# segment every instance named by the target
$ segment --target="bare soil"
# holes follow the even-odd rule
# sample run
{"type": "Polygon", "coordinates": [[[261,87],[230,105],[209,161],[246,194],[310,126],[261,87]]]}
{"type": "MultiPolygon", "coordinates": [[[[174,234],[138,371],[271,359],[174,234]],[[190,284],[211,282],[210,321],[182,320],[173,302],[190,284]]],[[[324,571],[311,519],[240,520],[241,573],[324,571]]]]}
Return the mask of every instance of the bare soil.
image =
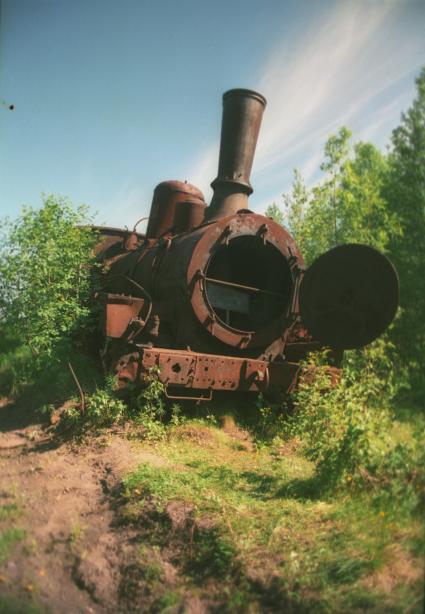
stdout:
{"type": "MultiPolygon", "coordinates": [[[[1,521],[0,532],[12,527],[25,530],[25,536],[0,566],[0,596],[25,604],[32,603],[42,611],[68,613],[102,613],[127,611],[147,611],[153,596],[144,597],[143,579],[137,578],[137,589],[140,595],[134,599],[134,610],[128,599],[128,586],[132,584],[131,574],[140,546],[135,538],[134,528],[117,520],[117,493],[122,475],[144,461],[160,465],[164,460],[148,452],[135,451],[129,441],[118,434],[111,434],[76,445],[57,437],[47,425],[27,413],[25,409],[3,399],[0,403],[0,507],[17,511],[1,521]]],[[[195,603],[186,603],[185,611],[205,612],[202,602],[195,603]]],[[[169,566],[168,573],[172,585],[173,569],[169,566]]],[[[171,512],[178,517],[178,509],[171,512]]]]}

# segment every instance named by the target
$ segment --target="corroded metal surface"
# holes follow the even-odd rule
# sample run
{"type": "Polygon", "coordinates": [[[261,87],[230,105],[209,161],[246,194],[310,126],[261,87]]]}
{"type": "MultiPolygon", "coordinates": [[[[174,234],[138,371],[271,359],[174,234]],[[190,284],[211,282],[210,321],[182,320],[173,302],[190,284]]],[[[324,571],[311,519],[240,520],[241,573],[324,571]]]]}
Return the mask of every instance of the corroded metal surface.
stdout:
{"type": "Polygon", "coordinates": [[[393,320],[398,306],[399,294],[398,276],[392,264],[383,254],[368,246],[356,244],[349,244],[336,247],[319,257],[307,271],[302,282],[300,292],[300,310],[303,321],[314,337],[323,344],[340,349],[354,349],[368,344],[382,334],[393,320]]]}
{"type": "Polygon", "coordinates": [[[144,348],[135,353],[124,355],[113,367],[121,387],[126,386],[130,382],[134,384],[149,377],[153,369],[159,369],[159,378],[169,390],[179,388],[183,398],[183,389],[233,391],[238,390],[258,392],[272,391],[276,393],[286,393],[293,385],[300,367],[297,363],[286,362],[270,364],[268,361],[208,354],[187,351],[156,348],[144,348]]]}
{"type": "MultiPolygon", "coordinates": [[[[179,209],[180,203],[185,203],[190,202],[201,207],[205,207],[204,197],[201,191],[197,188],[189,183],[175,180],[171,180],[160,183],[155,189],[146,233],[147,239],[157,239],[174,231],[175,219],[176,213],[179,209]]],[[[180,226],[183,224],[180,219],[180,226]]]]}
{"type": "MultiPolygon", "coordinates": [[[[189,293],[190,303],[195,317],[212,335],[227,345],[244,349],[255,347],[265,347],[281,335],[282,330],[289,322],[296,281],[303,267],[303,261],[295,242],[286,230],[271,220],[264,224],[264,217],[253,213],[244,213],[220,219],[215,223],[199,229],[199,239],[194,246],[186,272],[185,280],[189,293]],[[252,289],[247,280],[251,278],[257,279],[261,285],[260,294],[267,295],[275,289],[280,290],[279,315],[247,331],[225,321],[209,299],[208,288],[208,278],[211,274],[214,256],[222,250],[229,253],[229,258],[237,257],[231,253],[232,242],[242,237],[246,243],[243,256],[249,257],[249,252],[255,250],[255,260],[245,262],[246,270],[237,275],[243,278],[243,287],[252,289]]],[[[232,276],[232,268],[225,263],[218,269],[224,279],[232,276]]],[[[252,297],[252,290],[247,290],[240,295],[252,297]]],[[[234,252],[242,250],[242,245],[234,247],[234,252]]]]}
{"type": "Polygon", "coordinates": [[[102,332],[107,337],[117,339],[121,338],[134,318],[138,317],[143,308],[145,303],[145,299],[131,296],[127,296],[119,294],[102,294],[99,298],[104,307],[103,311],[102,332]]]}
{"type": "Polygon", "coordinates": [[[239,210],[247,207],[248,197],[253,191],[250,181],[250,175],[257,141],[263,114],[266,104],[266,99],[260,94],[251,90],[241,89],[233,89],[223,94],[223,111],[220,152],[217,178],[210,184],[214,190],[214,197],[206,213],[206,220],[218,219],[235,213],[239,210]]]}
{"type": "Polygon", "coordinates": [[[98,235],[99,240],[95,249],[96,255],[103,261],[108,260],[120,254],[125,253],[131,244],[131,250],[142,245],[145,238],[144,235],[136,232],[121,228],[98,226],[91,226],[92,230],[98,235]]]}

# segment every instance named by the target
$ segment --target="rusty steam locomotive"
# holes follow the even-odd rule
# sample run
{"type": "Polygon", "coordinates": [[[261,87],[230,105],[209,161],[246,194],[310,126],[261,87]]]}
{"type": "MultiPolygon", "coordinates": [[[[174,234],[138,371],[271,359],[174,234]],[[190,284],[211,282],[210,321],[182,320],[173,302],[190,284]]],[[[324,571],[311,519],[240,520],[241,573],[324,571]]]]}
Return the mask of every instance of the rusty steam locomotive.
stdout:
{"type": "Polygon", "coordinates": [[[98,253],[105,266],[103,290],[96,296],[102,307],[103,359],[105,367],[117,375],[120,387],[144,381],[152,368],[157,367],[168,397],[210,399],[215,390],[238,391],[267,391],[278,394],[285,394],[296,384],[301,362],[309,352],[328,345],[331,366],[338,367],[344,350],[366,345],[381,334],[393,320],[398,304],[398,278],[393,266],[382,254],[367,246],[354,244],[335,247],[320,257],[306,270],[297,245],[287,230],[273,220],[248,210],[248,197],[253,191],[249,179],[262,117],[267,102],[263,96],[251,90],[235,89],[224,93],[222,127],[218,177],[211,183],[215,195],[208,207],[200,190],[184,181],[165,181],[155,188],[146,234],[120,229],[97,227],[101,237],[98,253]]]}

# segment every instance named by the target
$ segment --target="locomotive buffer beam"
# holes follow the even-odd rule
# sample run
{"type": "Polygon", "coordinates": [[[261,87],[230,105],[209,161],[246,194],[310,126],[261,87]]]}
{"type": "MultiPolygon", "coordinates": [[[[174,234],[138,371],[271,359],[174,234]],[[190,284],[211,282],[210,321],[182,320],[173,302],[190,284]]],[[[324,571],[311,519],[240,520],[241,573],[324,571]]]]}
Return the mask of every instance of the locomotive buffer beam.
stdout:
{"type": "MultiPolygon", "coordinates": [[[[190,351],[155,348],[140,348],[137,361],[133,353],[130,364],[123,364],[122,368],[117,369],[118,380],[120,387],[124,387],[129,383],[145,382],[154,368],[159,370],[158,378],[165,385],[168,396],[178,396],[182,398],[193,398],[189,393],[189,389],[204,391],[224,390],[231,391],[249,391],[264,392],[268,390],[279,393],[285,393],[292,390],[296,382],[298,374],[300,368],[298,364],[287,361],[283,362],[272,362],[247,358],[199,353],[190,351]],[[181,391],[175,394],[170,391],[181,391]]],[[[198,397],[202,400],[206,397],[198,397]]]]}

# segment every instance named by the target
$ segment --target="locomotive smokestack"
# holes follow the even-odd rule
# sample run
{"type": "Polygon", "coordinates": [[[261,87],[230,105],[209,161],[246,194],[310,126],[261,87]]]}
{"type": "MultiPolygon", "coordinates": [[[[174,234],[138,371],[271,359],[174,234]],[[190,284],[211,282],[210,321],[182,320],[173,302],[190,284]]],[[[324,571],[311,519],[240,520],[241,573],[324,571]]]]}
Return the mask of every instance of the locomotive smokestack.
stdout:
{"type": "Polygon", "coordinates": [[[263,112],[266,105],[266,99],[260,94],[254,91],[245,89],[234,89],[226,92],[223,96],[223,111],[218,175],[211,185],[214,191],[214,195],[211,203],[206,212],[206,219],[211,220],[233,214],[242,209],[247,208],[248,196],[254,191],[249,180],[263,112]]]}

